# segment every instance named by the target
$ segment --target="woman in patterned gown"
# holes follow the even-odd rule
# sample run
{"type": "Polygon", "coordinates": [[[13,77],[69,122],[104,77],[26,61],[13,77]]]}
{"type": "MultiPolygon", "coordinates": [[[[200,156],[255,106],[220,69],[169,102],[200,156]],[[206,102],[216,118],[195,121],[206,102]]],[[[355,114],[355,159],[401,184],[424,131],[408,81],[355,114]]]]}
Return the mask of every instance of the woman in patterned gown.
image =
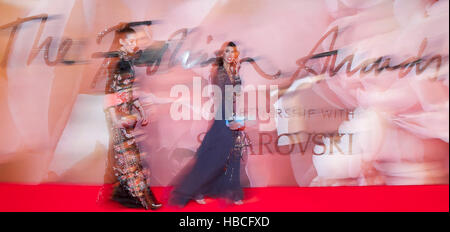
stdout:
{"type": "Polygon", "coordinates": [[[107,165],[107,170],[112,171],[115,177],[111,199],[120,203],[125,206],[135,208],[142,207],[146,209],[157,209],[162,206],[156,199],[148,185],[146,173],[141,161],[141,154],[133,132],[138,122],[139,117],[135,115],[133,111],[137,110],[141,119],[141,125],[144,126],[148,123],[145,112],[138,99],[133,97],[133,85],[135,78],[134,65],[140,54],[137,50],[136,39],[136,33],[132,28],[126,27],[117,31],[115,41],[120,44],[119,50],[115,52],[109,52],[107,56],[112,57],[108,62],[109,70],[105,93],[105,112],[110,135],[110,142],[107,165]]]}

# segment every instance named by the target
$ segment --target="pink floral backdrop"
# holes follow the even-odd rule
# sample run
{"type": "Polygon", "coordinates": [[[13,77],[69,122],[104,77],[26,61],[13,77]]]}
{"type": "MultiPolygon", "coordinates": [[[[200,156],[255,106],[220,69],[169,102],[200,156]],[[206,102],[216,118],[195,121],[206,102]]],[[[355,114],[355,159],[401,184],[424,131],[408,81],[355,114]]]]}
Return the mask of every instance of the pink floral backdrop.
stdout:
{"type": "MultiPolygon", "coordinates": [[[[146,127],[139,127],[136,132],[142,134],[140,144],[145,162],[150,168],[150,184],[165,187],[183,166],[194,156],[202,135],[207,130],[208,120],[193,120],[204,112],[194,103],[195,93],[194,80],[200,81],[202,88],[208,84],[209,67],[189,66],[199,59],[212,58],[225,41],[235,41],[238,45],[241,58],[252,57],[264,72],[271,74],[281,71],[279,78],[272,80],[265,78],[249,63],[242,64],[241,73],[244,86],[259,86],[267,89],[258,92],[257,110],[266,109],[268,118],[248,121],[246,130],[252,142],[243,164],[243,185],[252,187],[281,186],[398,185],[448,184],[449,133],[448,30],[448,0],[325,0],[321,1],[223,0],[18,0],[0,0],[0,182],[100,184],[104,182],[108,135],[103,108],[104,78],[92,88],[91,84],[103,60],[92,58],[93,53],[109,50],[114,34],[107,34],[98,44],[98,33],[121,22],[153,20],[155,25],[135,27],[141,36],[138,42],[142,49],[165,40],[169,45],[156,72],[148,76],[145,66],[136,68],[138,81],[136,94],[144,104],[151,123],[146,127]],[[170,114],[173,101],[185,101],[191,115],[191,120],[174,120],[170,114]],[[170,96],[174,85],[186,85],[193,94],[183,99],[170,96]],[[376,72],[377,59],[380,67],[389,62],[382,71],[376,72]],[[310,55],[329,54],[319,58],[310,55]],[[49,15],[43,22],[42,15],[49,15]]],[[[202,104],[209,99],[201,97],[202,104]]]]}

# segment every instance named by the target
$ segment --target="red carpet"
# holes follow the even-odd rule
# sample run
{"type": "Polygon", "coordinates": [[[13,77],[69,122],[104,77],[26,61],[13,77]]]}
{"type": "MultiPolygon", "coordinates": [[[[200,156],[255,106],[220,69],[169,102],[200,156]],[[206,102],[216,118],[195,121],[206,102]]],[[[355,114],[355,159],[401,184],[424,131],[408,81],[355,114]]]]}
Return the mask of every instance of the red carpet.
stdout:
{"type": "MultiPolygon", "coordinates": [[[[166,206],[155,212],[207,212],[214,211],[237,212],[312,212],[323,211],[327,212],[344,211],[360,212],[375,211],[401,212],[418,211],[449,212],[449,185],[434,185],[432,186],[379,186],[357,187],[286,187],[252,188],[245,189],[245,204],[239,206],[227,205],[220,201],[207,199],[208,205],[199,205],[195,203],[189,203],[185,208],[181,209],[166,206]]],[[[0,188],[0,211],[15,212],[13,211],[51,212],[55,211],[74,212],[111,211],[118,212],[145,211],[141,209],[127,209],[114,202],[108,201],[101,204],[97,203],[97,197],[101,186],[58,185],[54,184],[32,185],[24,185],[1,183],[0,188]]],[[[161,198],[167,188],[159,187],[153,187],[155,195],[161,198]]]]}

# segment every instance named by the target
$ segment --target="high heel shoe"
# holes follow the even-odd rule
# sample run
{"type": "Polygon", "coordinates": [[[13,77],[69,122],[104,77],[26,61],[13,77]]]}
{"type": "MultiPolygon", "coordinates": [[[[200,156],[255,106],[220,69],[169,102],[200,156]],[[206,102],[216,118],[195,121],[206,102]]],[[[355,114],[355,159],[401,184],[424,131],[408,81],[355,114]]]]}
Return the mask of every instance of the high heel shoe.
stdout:
{"type": "Polygon", "coordinates": [[[146,197],[147,199],[148,205],[149,205],[151,210],[156,210],[162,207],[163,206],[162,203],[159,202],[156,198],[152,191],[151,191],[149,187],[148,190],[148,197],[146,197]]]}
{"type": "Polygon", "coordinates": [[[131,196],[127,190],[121,185],[117,185],[116,187],[115,185],[113,192],[111,196],[111,200],[115,201],[124,206],[130,208],[142,208],[142,204],[135,198],[131,196]]]}
{"type": "Polygon", "coordinates": [[[152,210],[156,210],[162,207],[163,205],[160,203],[153,203],[150,205],[150,209],[152,210]]]}
{"type": "Polygon", "coordinates": [[[207,204],[206,203],[206,201],[202,198],[203,199],[199,199],[195,200],[198,204],[203,205],[207,204]]]}
{"type": "Polygon", "coordinates": [[[237,205],[242,205],[245,203],[241,200],[237,200],[239,201],[234,201],[234,204],[237,205]]]}

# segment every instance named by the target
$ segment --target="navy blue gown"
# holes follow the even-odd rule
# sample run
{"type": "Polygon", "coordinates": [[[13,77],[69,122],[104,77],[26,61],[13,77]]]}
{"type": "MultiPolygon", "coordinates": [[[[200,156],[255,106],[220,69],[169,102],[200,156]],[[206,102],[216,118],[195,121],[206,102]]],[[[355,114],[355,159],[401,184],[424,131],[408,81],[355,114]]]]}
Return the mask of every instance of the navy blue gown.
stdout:
{"type": "Polygon", "coordinates": [[[225,102],[233,99],[225,99],[225,86],[233,84],[223,66],[219,64],[213,67],[212,76],[213,83],[217,85],[221,88],[222,92],[221,112],[217,111],[222,117],[215,119],[211,127],[205,136],[200,146],[197,151],[194,163],[185,170],[181,172],[175,184],[169,200],[170,204],[183,206],[191,200],[200,199],[206,196],[216,198],[225,198],[232,201],[243,200],[243,191],[240,182],[240,164],[243,146],[242,147],[240,141],[244,141],[245,135],[243,131],[233,131],[226,125],[225,114],[225,102]]]}

